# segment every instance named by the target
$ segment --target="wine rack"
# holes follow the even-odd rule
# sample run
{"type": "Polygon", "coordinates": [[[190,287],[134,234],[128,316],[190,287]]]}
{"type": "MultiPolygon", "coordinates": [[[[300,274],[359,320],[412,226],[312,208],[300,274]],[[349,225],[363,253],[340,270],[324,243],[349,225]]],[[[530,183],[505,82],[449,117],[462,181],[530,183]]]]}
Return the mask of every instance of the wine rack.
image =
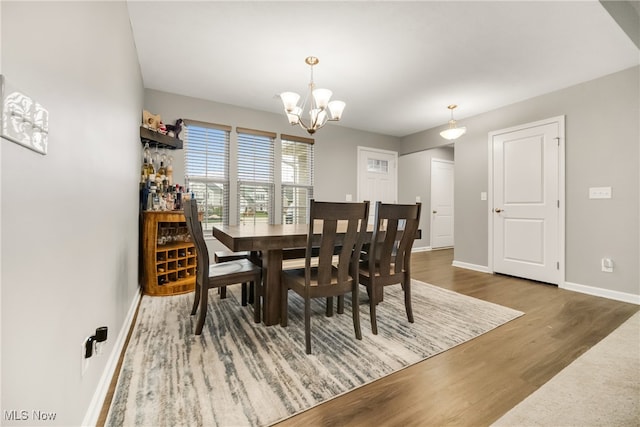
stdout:
{"type": "Polygon", "coordinates": [[[175,295],[193,291],[195,287],[196,262],[197,258],[195,248],[189,237],[184,216],[181,211],[144,211],[143,216],[143,288],[145,295],[175,295]]]}

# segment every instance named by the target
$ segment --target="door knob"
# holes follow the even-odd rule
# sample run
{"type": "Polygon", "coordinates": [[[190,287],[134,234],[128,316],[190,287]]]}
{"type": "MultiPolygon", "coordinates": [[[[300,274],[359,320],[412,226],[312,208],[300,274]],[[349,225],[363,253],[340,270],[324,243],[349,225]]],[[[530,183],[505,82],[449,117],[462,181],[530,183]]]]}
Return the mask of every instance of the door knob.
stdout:
{"type": "Polygon", "coordinates": [[[502,209],[498,208],[495,208],[495,212],[498,213],[502,212],[502,209]]]}
{"type": "Polygon", "coordinates": [[[432,214],[437,214],[437,211],[435,210],[431,211],[434,213],[432,214]]]}

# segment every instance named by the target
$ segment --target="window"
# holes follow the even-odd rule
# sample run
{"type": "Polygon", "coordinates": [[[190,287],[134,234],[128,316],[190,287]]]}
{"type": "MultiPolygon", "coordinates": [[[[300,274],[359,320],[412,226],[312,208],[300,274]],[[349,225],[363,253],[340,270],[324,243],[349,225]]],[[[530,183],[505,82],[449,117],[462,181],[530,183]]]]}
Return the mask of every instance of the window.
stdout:
{"type": "Polygon", "coordinates": [[[273,213],[274,197],[274,146],[276,134],[268,132],[242,128],[237,128],[238,136],[238,208],[239,224],[252,223],[274,223],[273,213]]]}
{"type": "Polygon", "coordinates": [[[381,173],[388,173],[388,161],[386,160],[374,159],[370,158],[368,159],[367,170],[368,172],[381,173]]]}
{"type": "Polygon", "coordinates": [[[305,138],[282,134],[282,157],[281,161],[282,181],[282,224],[307,224],[309,202],[313,195],[313,177],[314,173],[313,162],[313,139],[305,138]]]}
{"type": "Polygon", "coordinates": [[[202,225],[204,230],[210,230],[214,224],[229,224],[229,144],[231,127],[188,120],[184,120],[185,128],[184,144],[185,148],[185,185],[195,196],[198,201],[199,208],[203,213],[202,225]]]}
{"type": "Polygon", "coordinates": [[[278,147],[277,133],[236,127],[237,137],[231,134],[231,126],[208,123],[184,119],[184,133],[185,185],[195,196],[203,216],[203,230],[210,230],[216,225],[258,223],[298,223],[303,224],[307,223],[309,201],[314,195],[314,139],[281,134],[281,151],[278,147]],[[276,159],[276,153],[281,155],[276,159]]]}

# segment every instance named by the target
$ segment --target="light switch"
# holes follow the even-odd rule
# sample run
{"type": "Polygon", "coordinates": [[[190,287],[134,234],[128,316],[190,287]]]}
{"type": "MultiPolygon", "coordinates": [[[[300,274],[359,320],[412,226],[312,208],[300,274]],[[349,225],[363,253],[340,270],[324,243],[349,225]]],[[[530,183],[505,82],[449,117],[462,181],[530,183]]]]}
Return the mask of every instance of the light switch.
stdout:
{"type": "Polygon", "coordinates": [[[487,192],[481,192],[480,199],[480,200],[485,201],[487,200],[487,192]]]}
{"type": "Polygon", "coordinates": [[[612,196],[612,191],[611,187],[593,187],[589,188],[589,198],[592,199],[610,199],[612,196]]]}

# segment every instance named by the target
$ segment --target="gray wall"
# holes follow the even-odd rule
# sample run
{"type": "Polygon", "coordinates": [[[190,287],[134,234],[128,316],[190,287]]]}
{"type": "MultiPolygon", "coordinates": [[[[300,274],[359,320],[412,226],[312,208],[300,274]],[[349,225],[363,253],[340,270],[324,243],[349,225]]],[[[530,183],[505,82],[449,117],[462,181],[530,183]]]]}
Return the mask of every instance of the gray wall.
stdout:
{"type": "Polygon", "coordinates": [[[416,203],[416,197],[420,197],[422,204],[422,212],[420,224],[420,228],[422,232],[422,238],[414,241],[414,249],[425,249],[430,248],[430,229],[431,211],[430,207],[431,195],[431,159],[454,160],[454,151],[453,147],[440,147],[399,156],[399,174],[398,179],[399,183],[398,196],[399,203],[416,203]]]}
{"type": "MultiPolygon", "coordinates": [[[[346,128],[331,122],[314,135],[315,143],[315,182],[314,197],[319,200],[345,200],[346,194],[352,194],[355,199],[357,192],[357,146],[363,146],[394,151],[398,151],[400,138],[346,128]]],[[[174,123],[177,118],[184,118],[233,126],[232,141],[236,126],[309,137],[299,126],[293,127],[289,125],[284,114],[267,113],[154,90],[146,89],[145,94],[145,108],[155,114],[160,114],[165,123],[174,123]]],[[[184,158],[182,150],[177,150],[173,153],[174,159],[174,180],[182,183],[184,176],[184,158]]]]}
{"type": "MultiPolygon", "coordinates": [[[[515,104],[477,116],[459,120],[459,124],[467,127],[468,133],[455,142],[456,167],[455,172],[455,261],[484,266],[488,264],[488,213],[490,208],[485,201],[480,201],[480,192],[488,190],[488,132],[561,115],[566,116],[566,282],[633,295],[640,295],[639,260],[639,206],[640,86],[640,67],[634,67],[617,73],[515,104]],[[613,198],[609,200],[588,200],[588,187],[612,186],[613,198]],[[603,256],[613,258],[616,267],[613,273],[600,272],[600,260],[603,256]]],[[[433,147],[439,139],[440,127],[406,137],[402,140],[401,155],[433,147]]]]}
{"type": "Polygon", "coordinates": [[[49,155],[43,156],[1,138],[1,234],[2,256],[1,277],[2,311],[1,376],[3,425],[40,425],[34,420],[11,422],[4,419],[4,411],[26,410],[31,418],[33,409],[56,413],[56,420],[40,424],[72,426],[82,423],[130,307],[137,294],[138,232],[138,182],[141,148],[138,129],[143,101],[142,82],[125,2],[8,2],[0,3],[2,22],[2,71],[15,86],[43,104],[50,112],[49,155]],[[100,326],[109,326],[109,337],[102,355],[92,358],[85,376],[81,376],[81,343],[100,326]]]}

